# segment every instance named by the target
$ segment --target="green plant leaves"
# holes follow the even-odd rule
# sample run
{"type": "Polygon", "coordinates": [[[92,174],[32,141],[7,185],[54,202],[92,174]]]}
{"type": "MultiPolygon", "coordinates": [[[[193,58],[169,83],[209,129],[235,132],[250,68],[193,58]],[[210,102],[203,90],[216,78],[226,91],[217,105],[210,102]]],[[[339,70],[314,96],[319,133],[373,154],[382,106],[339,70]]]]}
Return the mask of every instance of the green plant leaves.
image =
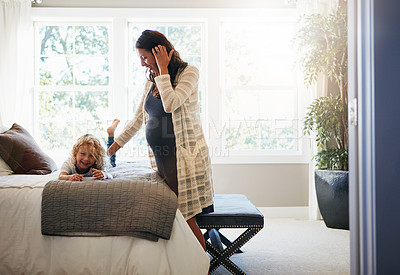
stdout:
{"type": "Polygon", "coordinates": [[[340,8],[333,13],[326,16],[319,14],[313,14],[302,17],[300,21],[300,27],[292,42],[297,49],[299,54],[299,62],[304,69],[305,76],[304,81],[307,86],[311,86],[317,79],[319,73],[326,73],[328,77],[336,82],[343,82],[347,75],[347,15],[340,8]]]}
{"type": "Polygon", "coordinates": [[[345,4],[340,1],[340,3],[336,11],[328,15],[315,14],[307,15],[301,18],[299,29],[292,42],[298,51],[298,60],[304,71],[304,81],[307,87],[316,83],[318,77],[321,73],[327,75],[329,79],[335,83],[337,90],[330,90],[331,95],[314,100],[311,105],[307,107],[307,113],[304,119],[304,132],[307,136],[315,132],[317,145],[320,151],[314,158],[319,168],[348,170],[348,141],[347,96],[347,70],[348,66],[347,61],[347,13],[345,4]],[[332,96],[332,94],[338,94],[338,96],[332,96]]]}
{"type": "Polygon", "coordinates": [[[320,169],[339,170],[348,170],[348,151],[344,149],[332,148],[328,148],[330,149],[322,150],[319,152],[313,157],[316,162],[316,166],[320,169]]]}
{"type": "Polygon", "coordinates": [[[319,98],[313,101],[311,105],[307,107],[308,111],[305,117],[304,124],[304,134],[310,135],[312,132],[316,131],[316,140],[318,147],[322,150],[313,158],[317,161],[317,166],[321,168],[334,169],[342,169],[347,168],[347,119],[347,109],[342,101],[340,96],[329,96],[319,98]],[[330,142],[332,140],[335,142],[330,142]]]}

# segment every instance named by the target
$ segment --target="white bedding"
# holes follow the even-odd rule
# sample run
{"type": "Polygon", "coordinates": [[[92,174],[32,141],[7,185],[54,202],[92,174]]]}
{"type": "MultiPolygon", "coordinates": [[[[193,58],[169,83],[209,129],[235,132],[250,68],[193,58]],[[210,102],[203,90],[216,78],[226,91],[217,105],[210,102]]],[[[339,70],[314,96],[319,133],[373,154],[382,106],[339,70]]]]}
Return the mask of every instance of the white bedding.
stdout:
{"type": "Polygon", "coordinates": [[[160,239],[156,242],[132,237],[70,237],[42,236],[41,231],[41,195],[45,184],[50,180],[58,178],[58,171],[48,175],[18,175],[0,176],[0,275],[13,274],[119,274],[208,274],[209,258],[200,245],[178,209],[175,219],[170,240],[160,239]]]}

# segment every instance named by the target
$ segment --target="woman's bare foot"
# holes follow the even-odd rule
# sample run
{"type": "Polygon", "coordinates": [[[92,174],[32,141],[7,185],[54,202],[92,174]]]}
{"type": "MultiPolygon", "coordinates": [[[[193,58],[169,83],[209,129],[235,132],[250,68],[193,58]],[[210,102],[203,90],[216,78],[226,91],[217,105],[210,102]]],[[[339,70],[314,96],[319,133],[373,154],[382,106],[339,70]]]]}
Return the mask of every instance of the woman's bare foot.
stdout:
{"type": "Polygon", "coordinates": [[[109,137],[113,137],[114,135],[115,130],[118,125],[120,121],[119,119],[114,119],[112,123],[107,129],[107,133],[109,137]]]}

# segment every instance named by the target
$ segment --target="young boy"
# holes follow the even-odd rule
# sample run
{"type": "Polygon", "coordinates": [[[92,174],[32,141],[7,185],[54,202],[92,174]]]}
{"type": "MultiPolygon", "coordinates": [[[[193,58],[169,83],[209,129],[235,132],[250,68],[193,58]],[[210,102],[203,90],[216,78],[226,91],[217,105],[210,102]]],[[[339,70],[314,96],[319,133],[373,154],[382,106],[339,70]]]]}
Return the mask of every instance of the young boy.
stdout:
{"type": "MultiPolygon", "coordinates": [[[[108,161],[106,151],[102,146],[100,140],[91,134],[85,134],[79,138],[73,147],[70,158],[64,162],[61,168],[59,178],[61,180],[82,181],[84,177],[93,177],[100,180],[112,178],[112,175],[106,172],[108,161]]],[[[114,131],[120,121],[115,118],[111,125],[107,128],[108,138],[108,144],[112,144],[114,140],[114,131]]],[[[110,159],[110,164],[115,168],[115,154],[110,159]]]]}

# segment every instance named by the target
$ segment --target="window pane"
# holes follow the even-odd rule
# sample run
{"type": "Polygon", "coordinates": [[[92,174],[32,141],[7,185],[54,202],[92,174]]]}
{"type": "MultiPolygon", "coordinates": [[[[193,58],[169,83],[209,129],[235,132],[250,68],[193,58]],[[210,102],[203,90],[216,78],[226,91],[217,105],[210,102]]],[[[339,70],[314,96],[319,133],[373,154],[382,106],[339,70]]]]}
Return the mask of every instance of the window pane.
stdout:
{"type": "Polygon", "coordinates": [[[62,92],[58,91],[52,92],[43,92],[43,91],[39,93],[39,118],[41,121],[48,120],[55,120],[53,121],[61,120],[63,121],[74,118],[73,103],[73,94],[69,92],[62,92]]]}
{"type": "Polygon", "coordinates": [[[296,116],[297,102],[291,91],[279,90],[271,90],[271,91],[251,89],[246,89],[242,90],[231,90],[225,94],[225,112],[231,119],[238,120],[266,118],[277,118],[275,119],[291,118],[296,116]]]}
{"type": "Polygon", "coordinates": [[[94,91],[85,92],[63,91],[61,92],[57,91],[53,92],[45,91],[39,92],[39,117],[41,126],[39,130],[42,143],[45,149],[69,149],[72,145],[76,138],[86,133],[90,133],[95,134],[99,137],[106,139],[106,131],[109,115],[109,106],[108,102],[109,94],[107,91],[93,92],[94,91]],[[68,134],[67,142],[58,140],[63,134],[68,134]]]}
{"type": "Polygon", "coordinates": [[[111,95],[108,88],[109,82],[109,26],[101,25],[59,25],[53,24],[45,25],[35,24],[37,36],[35,53],[37,77],[36,81],[36,90],[40,85],[44,89],[38,91],[39,140],[44,150],[52,152],[62,152],[64,158],[68,157],[64,153],[71,150],[72,146],[78,137],[86,133],[91,133],[105,139],[107,126],[110,118],[110,112],[109,99],[111,95]],[[98,89],[94,90],[92,86],[103,86],[98,89]]]}
{"type": "Polygon", "coordinates": [[[197,56],[191,55],[193,56],[189,56],[185,58],[185,60],[187,63],[192,65],[200,69],[201,67],[201,56],[197,56]]]}
{"type": "Polygon", "coordinates": [[[40,49],[37,49],[38,62],[39,82],[41,86],[56,85],[108,85],[109,81],[109,43],[108,26],[39,26],[39,41],[40,49]]]}
{"type": "Polygon", "coordinates": [[[106,120],[109,114],[108,109],[108,98],[109,94],[107,91],[95,92],[89,91],[91,92],[77,92],[75,95],[75,111],[77,114],[79,120],[88,121],[102,120],[106,120]]]}
{"type": "Polygon", "coordinates": [[[67,54],[73,54],[73,26],[39,26],[39,32],[40,46],[39,53],[42,55],[67,54]]]}
{"type": "MultiPolygon", "coordinates": [[[[87,120],[83,122],[85,123],[75,123],[74,127],[75,133],[76,138],[88,133],[92,134],[99,138],[102,143],[104,148],[107,148],[105,147],[107,140],[107,136],[106,129],[111,122],[112,121],[108,122],[106,120],[100,121],[91,120],[87,120]]],[[[75,138],[74,143],[76,140],[75,138]]]]}
{"type": "Polygon", "coordinates": [[[297,130],[298,125],[296,120],[263,120],[249,120],[229,121],[225,127],[225,149],[228,150],[238,151],[247,150],[297,150],[297,130]]]}
{"type": "Polygon", "coordinates": [[[223,112],[225,149],[233,151],[260,150],[278,150],[287,151],[298,150],[298,143],[297,92],[295,84],[294,59],[293,49],[289,46],[293,36],[295,23],[285,22],[234,22],[228,21],[222,23],[222,45],[221,54],[223,58],[223,78],[224,106],[223,112]]]}
{"type": "Polygon", "coordinates": [[[186,59],[193,56],[197,57],[201,57],[201,26],[169,26],[168,29],[168,38],[174,46],[175,49],[179,51],[180,55],[186,59]]]}
{"type": "MultiPolygon", "coordinates": [[[[73,134],[74,126],[73,128],[74,123],[70,121],[66,121],[60,120],[55,122],[49,121],[40,121],[39,129],[40,133],[39,137],[39,141],[42,149],[47,152],[52,151],[63,149],[66,151],[71,150],[73,145],[75,141],[75,138],[73,134]]],[[[65,155],[66,159],[68,155],[65,155]]]]}
{"type": "Polygon", "coordinates": [[[256,23],[236,22],[224,22],[222,26],[223,40],[224,48],[223,52],[225,69],[225,81],[231,85],[294,85],[293,71],[294,69],[293,49],[290,48],[290,41],[294,33],[294,24],[282,23],[260,22],[256,23]]]}
{"type": "Polygon", "coordinates": [[[77,57],[74,59],[75,63],[74,69],[75,75],[75,79],[76,85],[109,85],[109,63],[107,57],[98,57],[86,56],[84,57],[77,57]]]}
{"type": "Polygon", "coordinates": [[[52,56],[50,57],[40,57],[39,64],[40,85],[42,86],[55,85],[62,86],[66,85],[70,85],[74,82],[72,81],[73,77],[73,66],[71,58],[64,56],[52,56]]]}
{"type": "Polygon", "coordinates": [[[104,26],[79,26],[75,28],[75,48],[76,54],[91,55],[103,55],[108,54],[109,45],[108,44],[108,28],[104,26]]]}

